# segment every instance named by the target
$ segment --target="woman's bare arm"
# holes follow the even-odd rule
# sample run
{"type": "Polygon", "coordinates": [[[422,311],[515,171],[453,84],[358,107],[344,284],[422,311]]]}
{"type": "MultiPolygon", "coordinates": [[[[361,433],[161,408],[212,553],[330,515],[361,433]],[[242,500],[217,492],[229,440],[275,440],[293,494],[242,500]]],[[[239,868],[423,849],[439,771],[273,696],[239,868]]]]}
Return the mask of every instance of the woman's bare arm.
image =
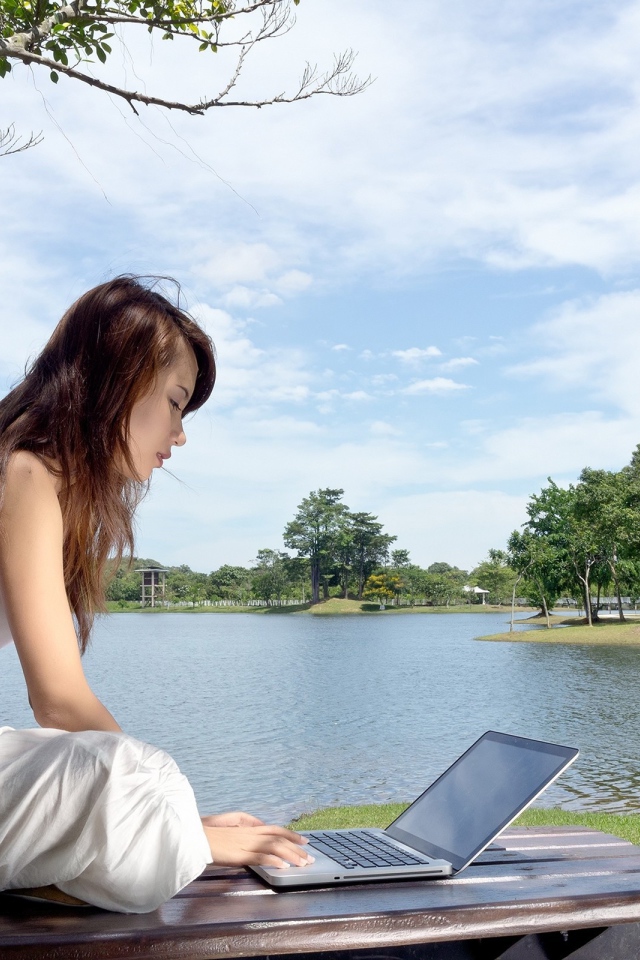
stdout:
{"type": "Polygon", "coordinates": [[[0,518],[0,589],[8,620],[22,666],[35,719],[41,726],[67,730],[121,730],[114,718],[93,693],[85,677],[64,583],[62,517],[54,477],[34,455],[23,451],[12,456],[8,469],[0,518]]]}
{"type": "MultiPolygon", "coordinates": [[[[72,731],[85,730],[120,731],[116,721],[91,690],[85,677],[64,584],[62,518],[54,477],[36,457],[26,452],[20,452],[11,457],[0,515],[0,592],[27,684],[29,699],[37,722],[42,726],[72,731]]],[[[289,863],[302,866],[313,859],[304,850],[305,838],[281,827],[268,825],[247,814],[236,812],[201,818],[214,862],[231,865],[268,864],[279,866],[289,863]]]]}

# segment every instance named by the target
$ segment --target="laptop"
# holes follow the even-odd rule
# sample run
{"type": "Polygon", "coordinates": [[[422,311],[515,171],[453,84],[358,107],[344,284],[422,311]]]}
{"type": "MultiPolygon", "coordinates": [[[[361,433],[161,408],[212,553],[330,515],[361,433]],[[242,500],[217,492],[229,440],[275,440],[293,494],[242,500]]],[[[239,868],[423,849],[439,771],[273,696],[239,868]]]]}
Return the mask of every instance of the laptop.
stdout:
{"type": "Polygon", "coordinates": [[[316,830],[300,832],[309,838],[309,851],[315,858],[315,863],[302,867],[250,867],[275,889],[329,885],[378,880],[451,877],[463,870],[535,799],[577,758],[579,749],[488,730],[395,820],[385,829],[316,830]]]}

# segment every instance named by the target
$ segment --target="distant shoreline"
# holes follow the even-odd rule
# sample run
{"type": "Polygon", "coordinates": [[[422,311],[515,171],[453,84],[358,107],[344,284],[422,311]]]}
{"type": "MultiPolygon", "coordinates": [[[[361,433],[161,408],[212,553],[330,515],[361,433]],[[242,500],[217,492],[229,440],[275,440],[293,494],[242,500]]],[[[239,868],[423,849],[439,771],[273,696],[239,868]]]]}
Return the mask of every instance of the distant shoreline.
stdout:
{"type": "MultiPolygon", "coordinates": [[[[136,606],[122,608],[115,602],[108,602],[108,613],[139,613],[149,615],[165,613],[218,614],[246,613],[268,615],[357,616],[374,616],[420,614],[478,614],[499,613],[510,614],[510,607],[495,605],[470,604],[445,606],[406,606],[398,607],[386,605],[383,611],[378,604],[367,601],[348,600],[332,598],[314,605],[309,604],[289,606],[199,606],[144,607],[136,606]]],[[[520,614],[535,611],[533,607],[519,607],[516,612],[520,614]]]]}
{"type": "MultiPolygon", "coordinates": [[[[130,613],[152,615],[184,613],[192,615],[207,614],[243,614],[277,616],[392,616],[418,614],[436,615],[471,614],[504,614],[507,623],[512,612],[510,606],[471,604],[443,606],[386,606],[382,611],[378,603],[332,598],[316,604],[281,606],[218,606],[120,607],[116,601],[108,604],[108,613],[130,613]]],[[[629,621],[623,622],[606,617],[589,627],[582,618],[565,616],[555,611],[550,615],[551,628],[547,630],[545,618],[534,607],[517,607],[513,624],[527,624],[535,628],[527,630],[515,629],[494,634],[478,636],[476,640],[495,642],[640,646],[640,610],[634,618],[634,612],[628,610],[629,621]]]]}

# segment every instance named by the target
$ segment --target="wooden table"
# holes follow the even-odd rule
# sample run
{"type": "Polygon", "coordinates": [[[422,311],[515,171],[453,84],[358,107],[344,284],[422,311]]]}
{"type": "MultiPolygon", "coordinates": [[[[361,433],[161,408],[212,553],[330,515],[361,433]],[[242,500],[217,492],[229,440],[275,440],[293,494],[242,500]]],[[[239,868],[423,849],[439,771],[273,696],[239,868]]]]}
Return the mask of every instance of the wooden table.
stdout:
{"type": "Polygon", "coordinates": [[[83,960],[126,958],[162,960],[209,960],[220,957],[294,957],[319,952],[329,955],[323,960],[390,960],[459,960],[473,958],[509,960],[570,957],[582,960],[610,960],[640,957],[640,848],[614,837],[580,828],[510,829],[473,865],[454,879],[391,882],[276,893],[247,871],[213,867],[156,912],[144,915],[118,915],[91,908],[69,908],[39,904],[0,894],[0,959],[83,960]]]}

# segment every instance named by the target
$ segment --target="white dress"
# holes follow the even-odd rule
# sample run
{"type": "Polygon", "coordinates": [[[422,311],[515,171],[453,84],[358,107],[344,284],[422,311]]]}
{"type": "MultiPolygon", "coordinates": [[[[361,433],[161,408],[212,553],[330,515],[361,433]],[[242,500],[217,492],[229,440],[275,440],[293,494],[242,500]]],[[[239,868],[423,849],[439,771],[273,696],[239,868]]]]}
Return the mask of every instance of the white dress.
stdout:
{"type": "MultiPolygon", "coordinates": [[[[0,891],[54,884],[64,892],[101,908],[128,913],[142,913],[155,909],[201,873],[211,857],[191,786],[168,754],[122,733],[87,731],[73,733],[52,729],[17,730],[0,726],[0,891]]],[[[11,643],[11,635],[0,603],[0,647],[11,643]]]]}

